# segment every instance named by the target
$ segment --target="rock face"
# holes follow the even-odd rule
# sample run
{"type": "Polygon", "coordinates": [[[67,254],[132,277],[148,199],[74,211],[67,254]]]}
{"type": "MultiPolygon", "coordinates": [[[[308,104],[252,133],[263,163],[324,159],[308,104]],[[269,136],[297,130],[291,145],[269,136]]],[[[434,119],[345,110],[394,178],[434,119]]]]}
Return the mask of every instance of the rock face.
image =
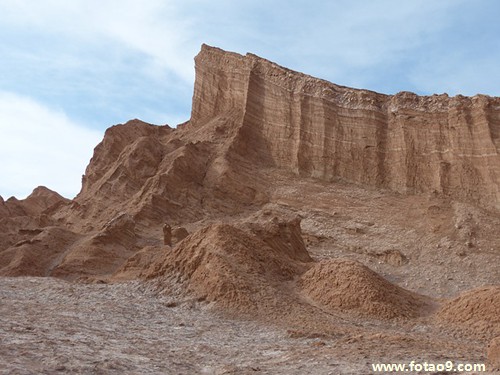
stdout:
{"type": "Polygon", "coordinates": [[[500,143],[500,99],[480,95],[472,98],[438,95],[422,97],[406,92],[392,96],[343,87],[290,70],[251,54],[244,56],[204,45],[195,60],[196,76],[190,121],[175,128],[156,126],[136,120],[108,129],[103,140],[97,147],[83,179],[82,189],[71,209],[63,210],[57,218],[73,223],[78,231],[95,231],[121,212],[129,212],[140,226],[168,222],[173,225],[201,219],[214,212],[232,213],[249,204],[261,204],[269,201],[268,183],[258,171],[264,168],[279,168],[300,177],[312,177],[327,182],[341,179],[364,186],[381,187],[404,193],[434,193],[491,207],[499,206],[500,160],[497,147],[500,143]]]}
{"type": "Polygon", "coordinates": [[[500,144],[500,99],[479,95],[471,98],[460,96],[450,98],[447,94],[422,97],[406,91],[393,96],[343,87],[289,70],[251,54],[244,56],[225,52],[219,49],[204,46],[196,59],[196,77],[191,122],[194,127],[221,116],[236,112],[241,125],[234,149],[246,157],[253,153],[254,158],[291,171],[301,176],[310,176],[328,181],[338,178],[361,184],[389,188],[403,193],[424,192],[437,192],[461,199],[467,199],[499,207],[500,159],[498,152],[500,144]]]}
{"type": "Polygon", "coordinates": [[[358,362],[365,349],[377,355],[403,347],[400,358],[433,356],[452,358],[480,358],[490,339],[490,362],[498,363],[499,310],[500,216],[500,155],[500,98],[435,95],[422,98],[406,91],[393,96],[343,87],[287,69],[251,54],[244,56],[204,45],[195,60],[196,74],[191,119],[178,127],[157,126],[136,120],[110,127],[96,149],[83,177],[81,192],[71,201],[41,186],[24,200],[0,198],[0,276],[51,276],[71,281],[112,282],[132,280],[172,299],[165,306],[200,304],[286,327],[294,337],[329,337],[339,341],[324,348],[363,345],[354,349],[358,362]]]}
{"type": "MultiPolygon", "coordinates": [[[[312,177],[320,184],[339,179],[370,187],[381,187],[408,193],[436,193],[440,196],[474,202],[494,209],[499,203],[499,185],[500,99],[483,96],[450,98],[446,95],[422,97],[406,92],[392,96],[343,87],[290,70],[251,54],[244,56],[204,45],[195,60],[196,75],[191,120],[176,127],[156,126],[136,120],[108,128],[102,142],[98,145],[82,179],[82,190],[72,202],[45,188],[39,186],[26,200],[0,199],[0,235],[4,274],[23,274],[18,254],[33,254],[27,247],[39,247],[44,237],[50,243],[52,263],[33,272],[71,278],[84,275],[111,275],[123,266],[127,258],[143,247],[154,249],[162,244],[161,227],[165,222],[174,227],[190,225],[189,232],[200,227],[197,223],[228,215],[234,215],[271,202],[275,174],[284,173],[289,181],[312,177]],[[63,233],[58,231],[46,227],[62,227],[63,233]],[[59,246],[54,239],[61,237],[59,246]]],[[[279,226],[273,229],[293,242],[303,241],[287,228],[279,226]]],[[[187,232],[173,234],[176,244],[187,236],[187,232]]],[[[472,247],[477,242],[472,231],[467,238],[472,247]]]]}
{"type": "MultiPolygon", "coordinates": [[[[56,226],[57,222],[52,218],[52,214],[71,202],[64,198],[57,193],[45,187],[39,186],[25,200],[19,200],[13,197],[6,200],[0,199],[0,251],[5,250],[13,246],[18,249],[7,252],[20,261],[20,255],[25,247],[35,243],[40,243],[39,238],[34,242],[29,242],[39,235],[45,238],[52,238],[51,235],[44,237],[43,233],[46,228],[50,232],[53,230],[48,227],[56,226]]],[[[6,254],[0,253],[1,260],[11,259],[6,254]]],[[[7,266],[8,262],[0,262],[0,271],[3,266],[7,266]]],[[[67,230],[61,227],[62,232],[67,230]]],[[[33,262],[32,258],[29,262],[33,262]]]]}
{"type": "Polygon", "coordinates": [[[43,186],[39,186],[33,190],[33,191],[25,200],[17,200],[14,196],[5,201],[0,196],[0,217],[5,218],[10,218],[26,216],[27,217],[33,217],[41,214],[46,210],[55,206],[69,202],[69,200],[64,198],[57,193],[43,186]]]}

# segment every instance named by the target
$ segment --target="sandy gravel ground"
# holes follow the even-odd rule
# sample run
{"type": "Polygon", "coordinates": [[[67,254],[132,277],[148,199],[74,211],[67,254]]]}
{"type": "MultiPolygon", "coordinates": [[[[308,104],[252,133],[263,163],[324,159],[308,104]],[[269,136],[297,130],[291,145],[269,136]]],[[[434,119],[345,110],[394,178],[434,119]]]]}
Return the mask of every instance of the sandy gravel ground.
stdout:
{"type": "Polygon", "coordinates": [[[193,302],[188,302],[169,308],[167,301],[159,298],[137,281],[120,284],[75,284],[52,278],[21,277],[17,278],[0,278],[0,374],[44,374],[67,373],[90,374],[221,374],[355,374],[368,373],[368,364],[361,360],[357,366],[332,357],[330,351],[320,350],[335,343],[316,339],[292,338],[285,331],[267,327],[255,322],[228,319],[209,311],[193,302]]]}

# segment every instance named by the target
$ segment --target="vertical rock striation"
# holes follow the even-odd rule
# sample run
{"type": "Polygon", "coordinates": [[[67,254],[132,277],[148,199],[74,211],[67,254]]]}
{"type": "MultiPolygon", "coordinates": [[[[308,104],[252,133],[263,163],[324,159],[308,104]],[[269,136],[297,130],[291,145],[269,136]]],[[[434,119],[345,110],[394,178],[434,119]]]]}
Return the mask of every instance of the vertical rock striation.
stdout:
{"type": "Polygon", "coordinates": [[[499,189],[500,161],[498,150],[500,143],[500,99],[481,95],[472,97],[440,95],[421,96],[408,92],[389,95],[344,87],[289,70],[252,54],[240,55],[204,45],[196,58],[196,79],[193,100],[191,124],[196,127],[230,112],[239,114],[240,127],[231,150],[260,162],[290,170],[300,176],[312,177],[329,181],[337,178],[365,185],[387,188],[404,193],[435,192],[488,205],[499,206],[500,194],[499,189]]]}

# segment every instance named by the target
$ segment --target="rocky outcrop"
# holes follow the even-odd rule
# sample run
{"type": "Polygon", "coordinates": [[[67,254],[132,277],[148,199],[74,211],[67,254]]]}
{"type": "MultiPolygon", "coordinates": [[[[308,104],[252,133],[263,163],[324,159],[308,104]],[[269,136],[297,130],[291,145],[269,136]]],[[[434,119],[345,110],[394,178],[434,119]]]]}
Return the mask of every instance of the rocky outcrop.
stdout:
{"type": "Polygon", "coordinates": [[[406,91],[393,96],[343,87],[286,69],[252,54],[240,55],[204,45],[196,58],[196,73],[191,120],[176,127],[158,126],[135,120],[109,128],[83,175],[81,192],[71,201],[41,186],[24,200],[0,198],[0,276],[51,276],[73,281],[98,282],[131,281],[148,291],[165,294],[166,302],[158,311],[177,306],[213,308],[282,326],[294,338],[334,340],[316,342],[330,359],[332,349],[352,345],[357,357],[371,351],[380,362],[380,353],[426,354],[437,356],[478,360],[478,345],[483,356],[487,342],[489,361],[498,368],[500,291],[498,269],[500,241],[497,234],[500,225],[499,192],[500,98],[437,95],[421,97],[406,91]]]}
{"type": "Polygon", "coordinates": [[[344,87],[286,69],[252,54],[244,56],[204,45],[195,60],[196,72],[191,119],[178,127],[156,126],[137,120],[109,128],[98,146],[82,180],[82,189],[71,207],[67,207],[54,217],[68,223],[73,230],[90,233],[101,229],[103,225],[121,212],[128,212],[138,224],[138,229],[167,222],[175,226],[222,213],[234,213],[250,205],[269,202],[269,182],[261,172],[267,168],[278,168],[299,177],[312,177],[328,182],[340,179],[365,186],[385,188],[404,193],[433,193],[497,208],[500,199],[499,186],[500,161],[497,148],[500,141],[500,99],[480,95],[472,98],[437,95],[422,98],[406,91],[393,96],[344,87]]]}
{"type": "Polygon", "coordinates": [[[265,200],[265,184],[261,183],[248,161],[242,160],[236,163],[228,158],[228,148],[232,143],[230,134],[234,119],[230,116],[207,123],[196,130],[186,125],[173,129],[167,126],[155,126],[136,120],[108,129],[103,140],[96,148],[82,181],[82,189],[72,204],[55,215],[59,219],[70,224],[73,229],[86,232],[98,231],[108,221],[122,212],[131,214],[141,228],[168,222],[175,225],[184,221],[195,221],[215,212],[234,212],[239,206],[265,200]]]}
{"type": "MultiPolygon", "coordinates": [[[[161,227],[167,222],[173,228],[184,227],[194,234],[207,223],[220,223],[224,216],[250,215],[245,228],[265,246],[281,254],[290,252],[304,262],[311,262],[300,233],[299,219],[290,218],[284,221],[264,212],[254,215],[264,204],[269,203],[278,183],[274,180],[278,175],[291,186],[300,182],[302,177],[318,178],[318,187],[339,179],[370,187],[380,187],[407,193],[436,193],[440,196],[480,203],[493,209],[499,202],[498,179],[500,163],[497,147],[500,143],[500,99],[479,95],[472,98],[438,95],[422,97],[406,92],[392,96],[340,86],[290,70],[251,54],[244,56],[204,45],[195,60],[196,74],[191,119],[175,128],[151,125],[136,119],[107,129],[102,142],[98,145],[82,179],[82,190],[72,202],[43,187],[37,188],[26,200],[0,199],[0,252],[5,266],[0,272],[22,274],[23,266],[16,254],[47,257],[51,261],[35,271],[26,265],[26,274],[43,274],[67,278],[110,276],[129,264],[129,274],[141,275],[140,266],[154,260],[165,241],[161,227]],[[60,226],[62,232],[44,230],[60,226]]],[[[376,253],[387,263],[401,266],[407,261],[401,254],[376,253]]],[[[184,242],[188,231],[172,232],[166,243],[175,248],[184,242]]],[[[471,247],[480,242],[466,226],[461,225],[471,247]]],[[[216,230],[222,234],[242,229],[237,226],[216,230]]]]}
{"type": "Polygon", "coordinates": [[[149,266],[149,272],[144,277],[151,279],[157,279],[159,287],[173,294],[172,287],[182,285],[182,295],[215,303],[219,306],[242,312],[257,311],[267,306],[280,306],[284,300],[292,301],[293,297],[288,295],[285,285],[305,270],[312,261],[300,237],[300,226],[298,221],[291,222],[287,220],[275,218],[272,220],[263,220],[258,223],[213,224],[203,228],[187,237],[171,250],[164,251],[162,256],[149,266]]]}
{"type": "Polygon", "coordinates": [[[204,45],[196,60],[196,80],[193,100],[191,124],[196,127],[228,113],[236,113],[241,124],[233,149],[237,153],[266,163],[293,171],[296,175],[313,177],[328,181],[338,178],[365,185],[389,188],[403,193],[434,192],[498,207],[500,197],[499,188],[500,159],[498,154],[500,142],[500,99],[479,95],[470,98],[461,96],[451,97],[447,95],[419,96],[409,92],[402,92],[393,96],[343,87],[284,68],[252,54],[243,56],[204,45]]]}
{"type": "MultiPolygon", "coordinates": [[[[0,251],[20,243],[27,243],[44,230],[44,228],[59,225],[50,215],[54,212],[71,202],[57,193],[43,186],[39,186],[25,199],[19,200],[14,197],[9,198],[5,201],[0,197],[0,251]]],[[[7,263],[2,264],[7,266],[7,263]]]]}
{"type": "Polygon", "coordinates": [[[106,278],[122,266],[125,261],[140,249],[136,246],[135,221],[128,214],[122,214],[107,223],[102,230],[88,235],[79,234],[69,230],[63,226],[49,226],[44,228],[30,229],[21,229],[22,239],[0,251],[0,275],[9,276],[50,276],[73,280],[79,278],[106,278]]]}
{"type": "Polygon", "coordinates": [[[0,199],[0,219],[26,216],[33,217],[41,214],[46,210],[53,208],[53,206],[58,206],[71,201],[63,197],[57,193],[43,186],[39,186],[33,190],[33,192],[25,199],[19,200],[14,197],[8,198],[6,202],[1,196],[0,199]]]}
{"type": "Polygon", "coordinates": [[[51,276],[54,268],[60,263],[61,259],[64,255],[65,250],[78,240],[79,236],[75,233],[63,228],[51,226],[46,228],[31,231],[30,235],[25,236],[25,239],[19,241],[12,245],[5,248],[0,251],[0,275],[5,276],[51,276]]]}

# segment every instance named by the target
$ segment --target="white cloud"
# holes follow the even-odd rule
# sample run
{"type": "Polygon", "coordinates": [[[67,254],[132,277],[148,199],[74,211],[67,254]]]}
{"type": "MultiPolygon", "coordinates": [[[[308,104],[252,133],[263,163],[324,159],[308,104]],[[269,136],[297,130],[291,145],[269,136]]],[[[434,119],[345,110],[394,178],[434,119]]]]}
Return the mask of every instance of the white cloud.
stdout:
{"type": "MultiPolygon", "coordinates": [[[[300,32],[294,29],[289,30],[297,36],[290,40],[285,50],[279,49],[277,53],[297,61],[296,68],[301,69],[308,67],[307,73],[335,80],[340,83],[366,88],[368,83],[374,80],[376,74],[386,66],[391,65],[408,64],[424,50],[429,43],[439,37],[453,22],[451,10],[459,6],[461,0],[425,1],[408,1],[381,0],[377,1],[347,1],[325,2],[318,10],[306,15],[303,22],[300,13],[293,13],[293,23],[300,32]]],[[[399,81],[404,77],[390,76],[385,79],[399,81]]]]}
{"type": "Polygon", "coordinates": [[[88,129],[75,123],[60,111],[48,108],[30,98],[6,92],[0,92],[0,193],[5,199],[12,195],[23,198],[29,194],[36,186],[43,185],[67,197],[72,198],[78,193],[81,187],[81,177],[92,155],[93,149],[102,138],[102,132],[88,129]]]}
{"type": "MultiPolygon", "coordinates": [[[[408,89],[409,80],[417,90],[425,91],[425,84],[408,76],[424,76],[425,67],[414,66],[420,55],[429,55],[429,45],[449,42],[444,36],[454,34],[463,27],[460,15],[470,11],[471,4],[463,0],[446,0],[438,1],[424,0],[403,2],[396,0],[338,0],[331,2],[276,1],[272,2],[242,0],[237,2],[217,0],[210,1],[192,0],[179,1],[169,0],[71,0],[47,0],[40,2],[28,0],[0,0],[0,20],[2,24],[37,31],[44,35],[65,36],[75,45],[82,43],[119,46],[128,52],[145,56],[139,74],[148,77],[161,76],[162,69],[180,77],[185,85],[191,85],[194,77],[193,58],[202,42],[236,50],[243,53],[249,51],[301,71],[333,80],[339,83],[364,87],[375,80],[381,72],[388,75],[385,80],[395,81],[400,90],[408,89]],[[389,65],[399,69],[399,76],[391,76],[384,67],[389,65]]],[[[474,20],[474,27],[482,28],[481,19],[474,20]]],[[[103,60],[102,55],[95,58],[96,65],[103,60]]],[[[74,65],[78,59],[62,61],[74,65]]],[[[457,85],[463,84],[456,76],[457,85]]]]}
{"type": "Polygon", "coordinates": [[[77,0],[67,1],[49,0],[41,2],[35,2],[28,0],[0,0],[0,7],[3,13],[0,18],[3,22],[12,26],[40,30],[41,33],[70,37],[76,42],[98,43],[100,41],[110,41],[117,43],[148,56],[151,60],[151,68],[159,65],[173,71],[180,77],[189,82],[194,80],[194,71],[191,64],[186,64],[187,61],[191,62],[197,47],[191,41],[191,27],[195,27],[193,19],[178,17],[179,6],[172,1],[156,0],[109,0],[105,1],[95,0],[77,0]]]}
{"type": "Polygon", "coordinates": [[[427,43],[445,30],[453,21],[452,9],[459,7],[463,0],[422,1],[404,2],[392,0],[323,2],[310,6],[297,1],[287,2],[231,1],[113,0],[74,0],[70,1],[54,0],[35,2],[28,0],[0,0],[4,21],[12,25],[37,29],[44,34],[67,35],[76,43],[109,43],[146,56],[141,74],[148,76],[160,75],[157,71],[166,70],[173,73],[190,86],[194,80],[193,57],[198,51],[201,43],[205,42],[225,48],[233,48],[239,52],[253,52],[310,74],[361,86],[373,80],[373,69],[416,55],[427,43]]]}

